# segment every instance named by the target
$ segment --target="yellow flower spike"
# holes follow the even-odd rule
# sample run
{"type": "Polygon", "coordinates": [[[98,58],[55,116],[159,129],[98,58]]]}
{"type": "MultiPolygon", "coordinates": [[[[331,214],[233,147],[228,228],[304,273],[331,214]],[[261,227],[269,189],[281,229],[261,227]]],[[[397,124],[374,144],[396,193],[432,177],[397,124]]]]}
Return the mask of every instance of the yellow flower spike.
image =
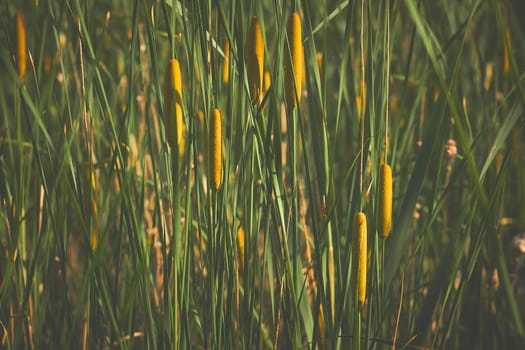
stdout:
{"type": "Polygon", "coordinates": [[[367,232],[366,215],[361,212],[355,214],[353,225],[352,259],[352,280],[354,281],[353,285],[357,290],[354,289],[358,297],[358,302],[361,307],[364,303],[366,298],[366,285],[367,263],[367,232]]]}
{"type": "Polygon", "coordinates": [[[182,85],[180,67],[179,61],[176,59],[170,59],[168,63],[168,67],[166,71],[165,82],[165,108],[166,128],[167,140],[170,146],[173,150],[177,146],[180,158],[184,154],[185,148],[186,125],[183,118],[182,101],[182,85]]]}
{"type": "Polygon", "coordinates": [[[239,253],[240,260],[241,270],[244,270],[245,256],[245,232],[241,224],[239,222],[239,225],[237,233],[237,242],[239,253]]]}
{"type": "Polygon", "coordinates": [[[302,41],[300,16],[296,13],[292,13],[289,18],[287,25],[287,37],[288,43],[285,47],[284,53],[285,59],[285,86],[286,102],[289,106],[294,108],[298,106],[301,98],[302,85],[304,70],[304,53],[302,41]]]}
{"type": "Polygon", "coordinates": [[[26,43],[26,38],[24,20],[22,12],[19,9],[16,14],[16,60],[19,77],[23,81],[26,73],[27,61],[26,54],[27,50],[26,43]]]}
{"type": "Polygon", "coordinates": [[[230,45],[228,40],[226,39],[224,43],[224,47],[223,52],[224,50],[224,57],[222,77],[223,83],[226,84],[229,82],[229,69],[230,45]]]}
{"type": "Polygon", "coordinates": [[[215,108],[212,112],[210,123],[210,139],[209,143],[210,149],[209,156],[210,154],[210,165],[211,183],[214,190],[217,191],[219,190],[221,185],[222,169],[222,118],[221,113],[219,109],[215,108]]]}
{"type": "Polygon", "coordinates": [[[384,163],[381,166],[379,176],[379,191],[377,219],[377,230],[381,238],[386,238],[389,236],[391,228],[392,210],[392,189],[393,185],[392,178],[392,172],[391,168],[388,164],[384,163]]]}
{"type": "Polygon", "coordinates": [[[259,103],[262,99],[263,67],[264,59],[264,44],[259,21],[257,16],[253,16],[249,29],[246,46],[246,62],[250,97],[253,103],[259,103]]]}

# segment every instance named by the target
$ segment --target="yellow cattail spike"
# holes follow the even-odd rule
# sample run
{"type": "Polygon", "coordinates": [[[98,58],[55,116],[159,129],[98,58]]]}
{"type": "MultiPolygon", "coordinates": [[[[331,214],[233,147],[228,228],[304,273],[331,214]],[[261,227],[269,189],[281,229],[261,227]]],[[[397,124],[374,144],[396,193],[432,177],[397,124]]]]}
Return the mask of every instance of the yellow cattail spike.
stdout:
{"type": "Polygon", "coordinates": [[[239,227],[237,233],[237,242],[239,253],[240,260],[241,270],[244,270],[245,254],[245,232],[242,226],[239,223],[239,227]]]}
{"type": "Polygon", "coordinates": [[[186,127],[183,119],[182,102],[182,85],[180,67],[179,61],[176,59],[170,59],[168,63],[168,67],[166,71],[165,84],[165,107],[166,129],[168,144],[173,148],[178,147],[179,156],[183,156],[185,149],[185,141],[186,127]]]}
{"type": "Polygon", "coordinates": [[[26,38],[24,21],[22,12],[19,9],[16,14],[16,43],[17,47],[16,54],[16,60],[19,77],[22,81],[24,79],[26,72],[26,67],[27,63],[26,58],[26,49],[27,51],[26,42],[26,38]]]}
{"type": "Polygon", "coordinates": [[[262,98],[263,66],[264,58],[264,43],[258,17],[254,16],[252,19],[249,29],[246,47],[246,61],[250,96],[253,103],[259,103],[262,98]]]}
{"type": "Polygon", "coordinates": [[[381,166],[379,176],[379,197],[378,201],[377,224],[377,229],[379,234],[382,238],[386,238],[389,236],[391,228],[392,208],[392,189],[393,185],[392,180],[392,173],[391,168],[388,164],[384,163],[381,166]]]}
{"type": "Polygon", "coordinates": [[[210,153],[209,151],[210,159],[210,164],[211,182],[213,189],[217,191],[221,187],[222,165],[222,120],[221,113],[218,108],[213,109],[210,124],[210,153]]]}
{"type": "Polygon", "coordinates": [[[82,168],[83,186],[83,202],[85,210],[87,217],[92,219],[91,224],[91,246],[93,250],[96,250],[98,243],[98,208],[96,198],[96,189],[97,191],[96,179],[94,171],[89,163],[84,163],[82,168]]]}
{"type": "Polygon", "coordinates": [[[324,313],[322,304],[319,304],[318,322],[319,340],[319,349],[323,350],[326,349],[326,341],[325,328],[325,324],[324,313]]]}
{"type": "Polygon", "coordinates": [[[224,84],[227,84],[229,81],[229,63],[230,49],[230,45],[228,40],[226,39],[224,43],[224,59],[223,66],[222,79],[224,84]]]}
{"type": "Polygon", "coordinates": [[[366,217],[364,213],[360,212],[355,215],[353,223],[353,232],[352,255],[352,277],[357,294],[358,300],[360,307],[364,304],[366,297],[366,283],[367,261],[367,230],[366,217]]]}
{"type": "Polygon", "coordinates": [[[301,96],[303,76],[304,72],[304,53],[301,32],[301,24],[299,15],[296,13],[292,13],[289,18],[287,25],[287,35],[288,45],[285,45],[285,49],[284,53],[285,59],[285,87],[286,101],[289,106],[295,108],[300,100],[301,96]]]}

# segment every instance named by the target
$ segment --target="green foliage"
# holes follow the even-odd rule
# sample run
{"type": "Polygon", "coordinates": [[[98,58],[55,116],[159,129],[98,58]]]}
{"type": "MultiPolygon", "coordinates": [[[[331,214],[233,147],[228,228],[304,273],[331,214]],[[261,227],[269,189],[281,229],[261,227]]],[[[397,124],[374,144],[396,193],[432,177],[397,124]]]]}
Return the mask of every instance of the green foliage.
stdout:
{"type": "Polygon", "coordinates": [[[516,2],[490,0],[390,1],[174,1],[7,1],[2,4],[0,62],[0,347],[8,349],[64,348],[69,349],[305,348],[516,349],[525,341],[525,258],[523,233],[525,229],[524,88],[525,37],[516,2]],[[186,149],[179,154],[167,144],[164,75],[170,57],[180,60],[186,149]],[[300,14],[305,64],[299,107],[286,106],[285,63],[289,58],[286,24],[292,11],[300,14]],[[259,18],[264,44],[264,69],[272,81],[263,83],[263,98],[252,103],[246,69],[246,39],[252,16],[259,18]],[[368,234],[366,301],[359,305],[352,275],[352,220],[357,211],[367,214],[368,234]],[[387,240],[379,238],[376,227],[379,169],[383,160],[393,167],[393,227],[387,240]],[[214,107],[222,110],[222,185],[213,191],[210,170],[210,116],[214,107]],[[24,17],[28,62],[24,80],[19,80],[14,15],[19,9],[24,17]],[[227,58],[229,80],[223,83],[222,69],[227,58]],[[230,42],[229,56],[221,45],[230,42]]]}

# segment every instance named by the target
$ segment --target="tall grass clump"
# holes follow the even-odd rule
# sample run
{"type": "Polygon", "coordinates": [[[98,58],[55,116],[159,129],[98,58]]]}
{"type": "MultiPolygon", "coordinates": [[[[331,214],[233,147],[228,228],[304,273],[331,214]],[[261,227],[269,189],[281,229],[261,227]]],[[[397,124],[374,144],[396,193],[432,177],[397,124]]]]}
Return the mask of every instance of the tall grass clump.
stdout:
{"type": "Polygon", "coordinates": [[[525,201],[524,110],[525,33],[519,1],[291,1],[71,1],[4,1],[0,5],[0,280],[0,349],[520,349],[525,341],[525,201]]]}

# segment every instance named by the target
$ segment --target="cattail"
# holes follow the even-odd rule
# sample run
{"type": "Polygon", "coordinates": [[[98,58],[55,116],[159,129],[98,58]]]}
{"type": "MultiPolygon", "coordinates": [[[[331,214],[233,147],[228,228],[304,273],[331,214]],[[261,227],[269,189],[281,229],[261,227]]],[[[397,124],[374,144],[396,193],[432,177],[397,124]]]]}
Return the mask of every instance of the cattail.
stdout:
{"type": "Polygon", "coordinates": [[[229,82],[229,59],[230,45],[228,40],[226,38],[224,45],[224,57],[222,77],[223,83],[226,84],[229,82]]]}
{"type": "Polygon", "coordinates": [[[322,304],[319,304],[318,322],[319,340],[319,349],[323,350],[326,349],[326,341],[325,328],[325,324],[324,313],[322,304]]]}
{"type": "Polygon", "coordinates": [[[213,189],[218,191],[221,185],[222,165],[222,120],[221,113],[219,109],[215,108],[212,112],[210,127],[210,143],[209,141],[210,151],[209,153],[210,157],[210,165],[211,181],[213,189]]]}
{"type": "Polygon", "coordinates": [[[179,61],[176,59],[169,59],[168,66],[166,73],[165,102],[165,110],[166,126],[167,140],[171,148],[178,147],[179,156],[183,156],[185,149],[185,142],[186,126],[183,119],[182,104],[182,88],[181,75],[179,61]]]}
{"type": "Polygon", "coordinates": [[[250,96],[253,103],[259,103],[262,98],[263,66],[264,58],[264,43],[258,17],[254,16],[252,19],[249,29],[246,47],[246,61],[250,96]]]}
{"type": "Polygon", "coordinates": [[[239,227],[237,233],[237,242],[239,253],[240,260],[241,270],[244,270],[245,254],[245,232],[242,226],[239,223],[239,227]]]}
{"type": "Polygon", "coordinates": [[[377,229],[379,234],[382,238],[386,238],[389,236],[391,228],[392,206],[392,173],[391,168],[388,164],[384,163],[380,166],[379,183],[379,197],[378,202],[377,225],[377,229]]]}
{"type": "Polygon", "coordinates": [[[26,41],[25,28],[23,16],[22,12],[19,9],[16,14],[16,43],[17,47],[16,54],[16,60],[19,77],[22,81],[24,79],[26,72],[26,64],[27,66],[26,57],[26,41]]]}
{"type": "Polygon", "coordinates": [[[96,198],[96,191],[97,187],[96,183],[96,179],[94,171],[89,163],[84,163],[82,168],[83,186],[83,202],[86,214],[87,217],[92,219],[91,224],[91,246],[93,251],[97,249],[98,243],[98,208],[96,198]]]}
{"type": "Polygon", "coordinates": [[[285,59],[285,85],[286,101],[289,106],[295,108],[300,100],[301,96],[301,85],[303,80],[304,66],[304,52],[302,42],[300,16],[296,13],[292,13],[289,18],[287,25],[287,31],[288,45],[285,45],[285,49],[284,53],[285,59]]]}
{"type": "Polygon", "coordinates": [[[361,306],[364,304],[366,296],[366,282],[367,260],[367,231],[366,218],[365,213],[359,212],[354,216],[353,227],[352,254],[352,275],[353,285],[355,286],[359,304],[361,306]]]}

